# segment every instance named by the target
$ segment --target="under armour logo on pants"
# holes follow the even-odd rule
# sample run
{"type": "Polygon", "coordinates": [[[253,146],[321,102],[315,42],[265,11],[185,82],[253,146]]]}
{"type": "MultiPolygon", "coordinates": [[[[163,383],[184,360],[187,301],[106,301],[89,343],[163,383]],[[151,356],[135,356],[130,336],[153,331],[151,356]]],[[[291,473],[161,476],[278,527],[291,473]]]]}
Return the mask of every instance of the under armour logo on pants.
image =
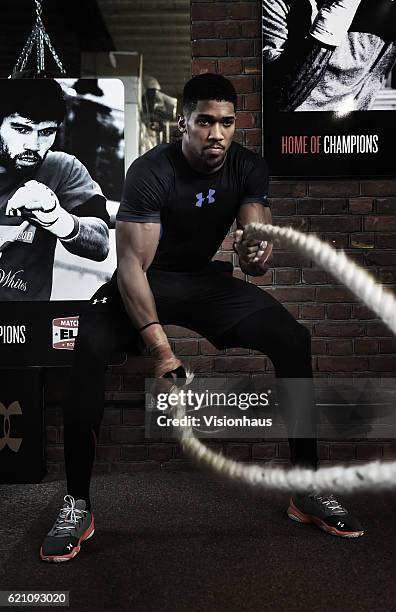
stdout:
{"type": "Polygon", "coordinates": [[[203,203],[206,199],[209,204],[211,204],[215,202],[215,198],[213,197],[216,191],[217,190],[211,189],[209,189],[207,196],[204,196],[202,192],[196,194],[197,201],[195,205],[198,207],[202,207],[203,203]]]}

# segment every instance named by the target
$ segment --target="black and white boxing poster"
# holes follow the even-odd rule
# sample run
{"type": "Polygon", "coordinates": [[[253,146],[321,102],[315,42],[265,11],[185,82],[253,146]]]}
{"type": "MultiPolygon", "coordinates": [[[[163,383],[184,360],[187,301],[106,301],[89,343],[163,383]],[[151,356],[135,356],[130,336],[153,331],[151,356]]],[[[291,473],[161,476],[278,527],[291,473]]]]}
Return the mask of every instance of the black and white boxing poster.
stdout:
{"type": "Polygon", "coordinates": [[[262,38],[263,146],[272,176],[317,178],[329,176],[379,177],[395,175],[394,148],[396,132],[396,3],[391,0],[262,0],[262,38]]]}
{"type": "Polygon", "coordinates": [[[72,349],[78,326],[78,319],[82,306],[103,283],[109,280],[116,266],[114,218],[119,206],[124,178],[124,90],[122,82],[117,79],[5,79],[0,81],[0,304],[2,314],[0,328],[0,354],[7,364],[54,365],[69,359],[64,354],[72,349]]]}

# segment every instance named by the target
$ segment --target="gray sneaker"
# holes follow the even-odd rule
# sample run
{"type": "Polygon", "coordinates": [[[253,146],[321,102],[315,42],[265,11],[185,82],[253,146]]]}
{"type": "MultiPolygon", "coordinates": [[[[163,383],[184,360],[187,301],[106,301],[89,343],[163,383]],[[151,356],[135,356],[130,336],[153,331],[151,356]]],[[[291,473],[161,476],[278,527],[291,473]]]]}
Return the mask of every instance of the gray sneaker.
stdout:
{"type": "Polygon", "coordinates": [[[45,538],[40,550],[40,556],[42,560],[53,562],[59,562],[68,561],[77,555],[80,550],[81,542],[90,538],[94,533],[94,518],[91,512],[86,509],[86,504],[85,500],[75,500],[71,495],[67,495],[63,498],[65,503],[61,509],[57,518],[53,526],[45,538]]]}

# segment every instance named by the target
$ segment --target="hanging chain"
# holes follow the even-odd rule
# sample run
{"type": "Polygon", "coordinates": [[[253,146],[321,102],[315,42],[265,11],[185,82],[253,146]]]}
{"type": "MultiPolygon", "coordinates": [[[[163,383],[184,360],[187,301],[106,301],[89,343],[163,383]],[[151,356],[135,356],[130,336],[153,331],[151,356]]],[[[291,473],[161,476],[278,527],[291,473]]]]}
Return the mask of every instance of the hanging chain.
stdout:
{"type": "Polygon", "coordinates": [[[45,43],[51,53],[51,54],[61,73],[65,74],[66,72],[59,57],[52,44],[49,36],[46,31],[42,18],[42,0],[34,0],[36,8],[36,21],[30,34],[12,71],[11,77],[17,72],[23,71],[25,68],[34,46],[36,46],[36,69],[37,75],[41,75],[45,73],[45,43]]]}

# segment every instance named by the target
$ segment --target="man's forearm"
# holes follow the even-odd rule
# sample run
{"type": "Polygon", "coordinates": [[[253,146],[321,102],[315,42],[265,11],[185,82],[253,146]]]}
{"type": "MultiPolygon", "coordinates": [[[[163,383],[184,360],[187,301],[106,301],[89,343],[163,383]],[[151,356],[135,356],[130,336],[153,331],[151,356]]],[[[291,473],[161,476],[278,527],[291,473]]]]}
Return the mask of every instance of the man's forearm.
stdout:
{"type": "Polygon", "coordinates": [[[119,265],[117,271],[117,278],[118,286],[121,296],[129,317],[136,329],[140,329],[145,325],[154,321],[158,321],[158,318],[155,301],[145,273],[140,265],[137,262],[131,265],[125,270],[119,265]]]}
{"type": "Polygon", "coordinates": [[[239,263],[242,272],[250,276],[256,277],[264,275],[268,270],[269,268],[273,267],[273,258],[272,256],[264,263],[266,264],[254,263],[252,262],[248,264],[243,262],[240,257],[239,263]]]}
{"type": "Polygon", "coordinates": [[[70,252],[76,255],[96,261],[102,261],[107,257],[109,250],[109,231],[106,223],[102,220],[95,217],[78,217],[79,227],[77,235],[70,239],[61,240],[64,247],[70,252]]]}

